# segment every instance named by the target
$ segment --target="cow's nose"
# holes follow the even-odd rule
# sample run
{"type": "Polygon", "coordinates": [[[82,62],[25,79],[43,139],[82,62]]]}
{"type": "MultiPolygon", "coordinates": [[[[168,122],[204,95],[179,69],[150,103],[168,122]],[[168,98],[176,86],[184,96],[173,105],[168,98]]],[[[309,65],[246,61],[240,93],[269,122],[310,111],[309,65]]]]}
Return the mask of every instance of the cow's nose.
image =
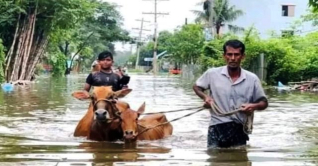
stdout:
{"type": "Polygon", "coordinates": [[[95,115],[97,120],[106,120],[107,118],[107,111],[102,109],[97,110],[95,111],[95,115]]]}
{"type": "Polygon", "coordinates": [[[125,131],[125,134],[128,135],[133,135],[133,131],[125,131]]]}

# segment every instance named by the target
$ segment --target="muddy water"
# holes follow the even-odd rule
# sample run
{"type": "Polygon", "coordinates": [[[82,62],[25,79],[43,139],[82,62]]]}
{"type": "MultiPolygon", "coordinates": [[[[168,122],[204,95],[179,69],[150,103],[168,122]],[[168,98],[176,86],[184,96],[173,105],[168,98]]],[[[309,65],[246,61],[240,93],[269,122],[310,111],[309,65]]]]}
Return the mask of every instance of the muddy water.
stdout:
{"type": "MultiPolygon", "coordinates": [[[[137,147],[125,147],[122,142],[108,143],[101,143],[89,141],[83,138],[74,138],[72,135],[78,121],[85,113],[88,106],[88,101],[80,101],[71,97],[72,91],[82,89],[86,75],[74,75],[66,78],[53,79],[48,77],[39,78],[36,83],[26,87],[16,87],[14,92],[8,93],[0,92],[0,165],[44,165],[48,166],[91,165],[97,166],[110,165],[236,165],[240,166],[261,165],[315,165],[318,160],[318,122],[318,95],[298,92],[280,92],[276,90],[266,90],[270,100],[270,106],[267,110],[255,113],[254,129],[247,147],[232,149],[206,150],[206,139],[209,120],[209,111],[204,111],[178,121],[173,122],[174,130],[173,136],[160,141],[147,141],[139,142],[137,147]]],[[[182,81],[177,77],[141,75],[132,75],[130,86],[134,90],[122,100],[129,102],[132,108],[137,109],[142,103],[146,102],[146,112],[164,111],[200,106],[202,102],[194,94],[191,88],[191,83],[182,81]]],[[[166,115],[169,120],[190,113],[189,112],[170,113],[166,115]]]]}

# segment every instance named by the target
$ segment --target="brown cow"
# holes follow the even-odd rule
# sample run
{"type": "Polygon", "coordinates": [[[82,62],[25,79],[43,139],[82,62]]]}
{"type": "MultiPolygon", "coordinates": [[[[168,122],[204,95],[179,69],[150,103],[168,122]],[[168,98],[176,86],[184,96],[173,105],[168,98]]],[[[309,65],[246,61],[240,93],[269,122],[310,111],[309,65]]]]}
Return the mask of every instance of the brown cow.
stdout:
{"type": "Polygon", "coordinates": [[[120,117],[122,121],[121,125],[125,142],[128,143],[135,143],[137,139],[140,140],[154,140],[161,139],[168,136],[172,135],[173,128],[171,124],[169,123],[165,124],[143,132],[146,128],[155,126],[163,123],[168,122],[165,115],[163,114],[156,114],[144,116],[142,119],[138,120],[139,116],[144,112],[145,108],[145,103],[143,103],[143,105],[137,110],[139,111],[135,111],[129,108],[125,111],[120,113],[120,117]]]}
{"type": "Polygon", "coordinates": [[[122,138],[122,134],[121,130],[120,125],[119,113],[128,109],[130,104],[120,101],[114,99],[117,98],[122,98],[128,94],[133,90],[129,89],[125,89],[113,92],[111,86],[101,86],[99,87],[93,87],[93,91],[91,96],[87,91],[78,91],[71,94],[76,98],[82,100],[87,99],[91,99],[90,105],[86,114],[79,122],[74,132],[74,136],[83,136],[89,139],[99,141],[113,141],[117,139],[122,138]]]}

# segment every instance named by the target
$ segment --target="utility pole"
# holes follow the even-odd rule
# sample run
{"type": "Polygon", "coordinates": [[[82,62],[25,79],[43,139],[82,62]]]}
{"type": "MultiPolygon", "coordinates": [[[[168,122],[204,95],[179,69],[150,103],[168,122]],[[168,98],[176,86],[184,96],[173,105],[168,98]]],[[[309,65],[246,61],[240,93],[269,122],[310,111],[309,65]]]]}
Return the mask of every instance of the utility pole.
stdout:
{"type": "Polygon", "coordinates": [[[206,39],[209,40],[213,39],[214,32],[212,31],[214,31],[213,24],[213,16],[215,15],[214,12],[214,0],[205,0],[204,5],[203,3],[203,8],[208,15],[208,21],[206,25],[206,33],[211,34],[211,39],[207,38],[209,36],[206,36],[206,39]]]}
{"type": "Polygon", "coordinates": [[[210,20],[211,30],[211,34],[212,40],[214,38],[216,34],[215,35],[216,30],[214,33],[215,28],[214,30],[214,24],[213,26],[214,22],[214,19],[213,19],[215,15],[214,8],[214,0],[210,0],[210,18],[209,22],[210,20]]]}
{"type": "Polygon", "coordinates": [[[158,15],[169,15],[169,13],[158,13],[157,10],[157,1],[170,1],[168,0],[143,0],[146,1],[154,1],[154,12],[144,12],[141,14],[153,14],[154,16],[154,47],[153,60],[152,65],[153,63],[153,69],[154,75],[157,75],[157,27],[158,29],[157,19],[158,15]]]}
{"type": "Polygon", "coordinates": [[[149,31],[151,30],[143,29],[143,23],[146,22],[150,23],[150,21],[145,21],[143,17],[141,20],[137,20],[135,21],[140,21],[141,23],[140,29],[136,28],[134,28],[132,29],[140,30],[139,32],[139,36],[137,42],[137,56],[135,65],[135,69],[137,69],[139,65],[139,59],[140,49],[142,34],[143,30],[145,31],[149,31]]]}

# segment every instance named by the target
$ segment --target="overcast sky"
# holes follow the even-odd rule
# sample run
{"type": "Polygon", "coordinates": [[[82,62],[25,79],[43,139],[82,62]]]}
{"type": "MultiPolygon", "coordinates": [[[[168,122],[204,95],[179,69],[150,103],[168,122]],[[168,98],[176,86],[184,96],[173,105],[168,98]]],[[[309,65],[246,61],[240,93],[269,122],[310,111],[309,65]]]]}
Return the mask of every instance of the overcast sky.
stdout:
{"type": "MultiPolygon", "coordinates": [[[[197,3],[204,0],[178,0],[160,1],[158,0],[157,11],[164,13],[169,13],[169,15],[163,16],[158,17],[158,31],[166,30],[173,31],[176,27],[185,23],[185,18],[187,18],[189,23],[193,22],[195,15],[190,11],[197,9],[201,10],[203,8],[200,6],[196,6],[197,3]]],[[[154,1],[144,0],[103,0],[105,1],[118,4],[120,6],[119,10],[124,18],[124,28],[132,33],[130,34],[137,36],[138,34],[138,30],[134,30],[131,28],[139,28],[141,23],[135,20],[143,18],[142,17],[146,20],[152,23],[145,23],[144,29],[148,29],[152,31],[148,32],[145,31],[143,36],[145,37],[149,35],[153,34],[154,24],[153,26],[154,19],[154,15],[150,15],[142,14],[142,12],[154,12],[154,1]]],[[[116,44],[116,50],[130,49],[129,45],[122,46],[122,44],[116,44]]]]}

